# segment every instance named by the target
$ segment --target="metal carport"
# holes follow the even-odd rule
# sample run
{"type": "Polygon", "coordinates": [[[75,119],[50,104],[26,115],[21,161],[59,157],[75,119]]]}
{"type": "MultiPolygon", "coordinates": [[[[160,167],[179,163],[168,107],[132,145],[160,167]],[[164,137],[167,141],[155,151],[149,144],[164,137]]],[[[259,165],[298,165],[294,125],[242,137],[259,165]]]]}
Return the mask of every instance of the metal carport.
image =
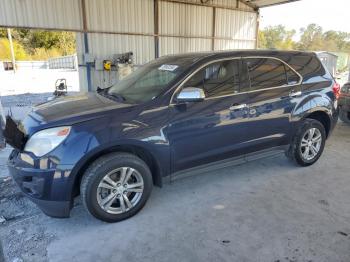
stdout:
{"type": "Polygon", "coordinates": [[[143,64],[157,57],[169,54],[194,51],[203,51],[233,49],[250,49],[256,47],[259,22],[259,8],[292,2],[296,0],[102,0],[98,1],[92,0],[0,0],[0,27],[72,31],[77,33],[77,51],[80,68],[80,77],[81,89],[92,89],[97,86],[107,86],[111,83],[105,79],[104,72],[99,70],[95,67],[96,61],[112,58],[114,54],[132,51],[134,55],[134,63],[143,64]]]}

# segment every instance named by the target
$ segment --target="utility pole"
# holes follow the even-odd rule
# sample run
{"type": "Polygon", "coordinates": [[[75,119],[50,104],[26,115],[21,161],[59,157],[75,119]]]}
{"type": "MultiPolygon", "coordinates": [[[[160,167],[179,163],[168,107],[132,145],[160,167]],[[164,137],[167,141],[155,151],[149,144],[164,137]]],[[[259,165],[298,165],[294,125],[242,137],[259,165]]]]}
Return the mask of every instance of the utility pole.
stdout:
{"type": "Polygon", "coordinates": [[[14,73],[16,73],[15,55],[14,52],[12,37],[11,33],[11,29],[9,28],[7,29],[8,37],[10,45],[11,56],[13,68],[14,73]]]}

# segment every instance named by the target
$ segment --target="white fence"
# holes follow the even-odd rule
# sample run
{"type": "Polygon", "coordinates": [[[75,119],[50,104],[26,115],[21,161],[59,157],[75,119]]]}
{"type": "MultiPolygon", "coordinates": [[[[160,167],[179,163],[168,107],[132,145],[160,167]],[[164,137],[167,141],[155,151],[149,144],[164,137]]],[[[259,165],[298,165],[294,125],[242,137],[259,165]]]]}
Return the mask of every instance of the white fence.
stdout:
{"type": "Polygon", "coordinates": [[[47,69],[48,67],[48,62],[46,61],[16,61],[16,69],[20,70],[25,69],[47,69]]]}
{"type": "Polygon", "coordinates": [[[78,68],[77,55],[73,55],[69,56],[65,56],[54,58],[48,60],[48,68],[51,69],[66,69],[77,70],[78,68]]]}

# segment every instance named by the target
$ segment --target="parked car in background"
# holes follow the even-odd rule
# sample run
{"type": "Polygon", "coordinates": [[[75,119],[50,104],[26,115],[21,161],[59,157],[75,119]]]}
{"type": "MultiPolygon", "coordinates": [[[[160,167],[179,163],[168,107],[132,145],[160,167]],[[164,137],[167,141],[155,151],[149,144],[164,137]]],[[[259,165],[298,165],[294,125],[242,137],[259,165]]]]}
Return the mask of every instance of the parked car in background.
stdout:
{"type": "Polygon", "coordinates": [[[350,82],[348,83],[347,83],[341,88],[339,100],[339,111],[340,119],[344,122],[348,124],[350,124],[350,82]]]}
{"type": "Polygon", "coordinates": [[[142,209],[150,195],[153,185],[161,186],[164,178],[183,170],[233,159],[245,157],[274,150],[282,150],[300,166],[310,166],[319,159],[338,118],[337,101],[339,86],[314,53],[277,51],[227,51],[223,52],[194,53],[168,56],[150,62],[110,88],[94,93],[82,93],[57,99],[36,107],[22,123],[8,117],[5,135],[8,143],[15,148],[8,160],[9,170],[23,192],[47,214],[56,217],[68,217],[73,206],[74,197],[80,194],[87,210],[98,219],[114,222],[129,218],[142,209]]]}

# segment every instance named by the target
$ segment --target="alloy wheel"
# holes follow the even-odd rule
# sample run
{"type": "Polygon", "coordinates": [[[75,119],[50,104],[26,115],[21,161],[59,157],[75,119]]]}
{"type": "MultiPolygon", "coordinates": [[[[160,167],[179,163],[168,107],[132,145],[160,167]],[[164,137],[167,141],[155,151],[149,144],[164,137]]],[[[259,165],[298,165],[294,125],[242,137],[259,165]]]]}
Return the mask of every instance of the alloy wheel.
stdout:
{"type": "Polygon", "coordinates": [[[317,128],[309,128],[304,134],[301,141],[300,145],[300,149],[302,157],[307,161],[310,161],[314,159],[318,154],[321,148],[322,142],[322,136],[321,131],[317,128]]]}
{"type": "Polygon", "coordinates": [[[138,171],[133,168],[129,167],[122,167],[111,171],[103,177],[99,184],[97,188],[97,201],[99,205],[102,209],[108,213],[113,214],[119,214],[124,213],[128,211],[134,207],[140,200],[142,196],[144,188],[144,183],[143,179],[141,175],[138,171]]]}

